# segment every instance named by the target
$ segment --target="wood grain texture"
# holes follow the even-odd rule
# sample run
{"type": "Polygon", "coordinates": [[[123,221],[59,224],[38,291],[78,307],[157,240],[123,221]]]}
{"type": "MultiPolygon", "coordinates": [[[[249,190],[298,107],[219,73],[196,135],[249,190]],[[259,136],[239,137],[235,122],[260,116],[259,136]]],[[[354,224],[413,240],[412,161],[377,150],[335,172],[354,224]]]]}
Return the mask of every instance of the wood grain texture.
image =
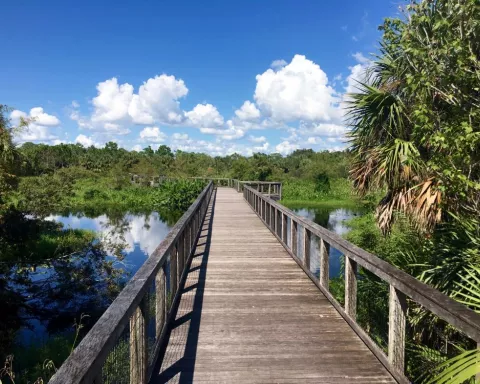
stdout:
{"type": "Polygon", "coordinates": [[[405,295],[390,285],[389,306],[389,339],[388,354],[389,362],[400,371],[404,372],[405,348],[405,334],[407,303],[405,295]]]}
{"type": "Polygon", "coordinates": [[[432,287],[422,282],[378,257],[356,246],[334,233],[306,218],[297,215],[289,209],[273,200],[268,199],[273,208],[279,210],[295,220],[301,226],[308,229],[316,236],[320,238],[339,251],[352,259],[360,266],[370,271],[384,281],[390,284],[413,300],[463,332],[478,343],[480,342],[480,315],[471,309],[432,287]]]}
{"type": "Polygon", "coordinates": [[[184,286],[175,318],[171,325],[167,343],[151,379],[152,383],[176,382],[247,383],[395,383],[392,377],[325,297],[305,274],[237,192],[233,189],[218,188],[215,207],[207,213],[184,286]]]}

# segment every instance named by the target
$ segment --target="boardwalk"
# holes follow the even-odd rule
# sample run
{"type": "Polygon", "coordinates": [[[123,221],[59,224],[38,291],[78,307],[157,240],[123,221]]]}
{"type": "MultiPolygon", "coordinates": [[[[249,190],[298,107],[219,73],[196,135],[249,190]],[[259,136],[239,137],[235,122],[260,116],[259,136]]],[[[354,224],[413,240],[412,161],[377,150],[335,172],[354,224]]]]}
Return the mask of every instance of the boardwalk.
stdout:
{"type": "Polygon", "coordinates": [[[391,383],[395,382],[387,371],[300,268],[237,192],[230,188],[219,188],[209,209],[182,294],[175,320],[172,325],[166,348],[161,354],[151,380],[152,383],[176,382],[197,382],[228,383],[239,382],[272,383],[391,383]]]}

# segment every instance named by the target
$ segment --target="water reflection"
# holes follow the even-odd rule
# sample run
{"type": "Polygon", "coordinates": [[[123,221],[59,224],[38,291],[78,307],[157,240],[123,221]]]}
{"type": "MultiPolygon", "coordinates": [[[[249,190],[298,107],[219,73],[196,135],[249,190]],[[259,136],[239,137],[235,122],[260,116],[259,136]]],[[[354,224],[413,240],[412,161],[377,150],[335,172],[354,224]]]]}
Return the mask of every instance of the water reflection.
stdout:
{"type": "Polygon", "coordinates": [[[158,212],[153,212],[149,214],[125,214],[123,217],[113,220],[106,215],[102,215],[92,218],[84,216],[80,214],[63,216],[59,215],[51,215],[46,219],[62,223],[65,228],[93,230],[99,234],[99,238],[104,240],[111,245],[122,245],[125,256],[123,263],[127,272],[134,274],[151,254],[165,237],[171,229],[171,225],[158,212]]]}
{"type": "MultiPolygon", "coordinates": [[[[156,212],[146,214],[125,214],[112,217],[104,214],[94,217],[88,217],[81,214],[49,215],[46,220],[62,223],[64,229],[78,229],[94,231],[98,240],[106,247],[106,259],[112,261],[114,269],[120,274],[119,281],[122,285],[131,278],[166,236],[178,217],[165,219],[162,215],[156,212]],[[122,258],[117,258],[118,254],[114,251],[120,247],[122,258]]],[[[90,327],[112,300],[90,293],[96,290],[82,289],[69,290],[72,297],[66,301],[50,294],[41,296],[37,305],[44,308],[51,307],[49,315],[29,317],[25,327],[21,328],[17,334],[17,340],[24,344],[41,344],[57,333],[71,327],[74,318],[78,318],[80,313],[86,313],[92,316],[90,327]]],[[[39,267],[29,273],[29,279],[37,286],[45,286],[48,279],[51,290],[55,290],[63,279],[57,270],[59,265],[55,265],[48,267],[39,267]]],[[[69,258],[69,267],[73,268],[72,273],[76,273],[75,266],[84,263],[91,263],[92,253],[83,253],[69,258]]],[[[100,285],[104,283],[102,276],[92,277],[92,282],[85,282],[86,286],[100,285]]]]}
{"type": "MultiPolygon", "coordinates": [[[[298,215],[309,219],[335,233],[341,236],[345,235],[349,230],[347,221],[362,214],[361,209],[324,207],[316,208],[303,207],[305,208],[293,208],[292,210],[298,215]]],[[[329,253],[329,272],[330,278],[339,277],[342,271],[342,253],[331,246],[329,253]]],[[[310,245],[310,254],[315,256],[311,256],[311,271],[318,277],[320,272],[319,267],[319,242],[314,239],[310,245]]],[[[302,244],[303,238],[302,231],[299,230],[298,244],[302,244]]]]}

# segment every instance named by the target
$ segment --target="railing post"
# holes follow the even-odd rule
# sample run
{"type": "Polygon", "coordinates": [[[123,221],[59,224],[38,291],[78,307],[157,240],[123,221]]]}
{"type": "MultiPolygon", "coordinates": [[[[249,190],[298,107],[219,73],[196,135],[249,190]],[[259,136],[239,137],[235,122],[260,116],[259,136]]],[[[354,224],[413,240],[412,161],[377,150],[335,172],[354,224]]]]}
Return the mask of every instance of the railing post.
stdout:
{"type": "Polygon", "coordinates": [[[176,242],[178,243],[173,247],[171,252],[170,255],[170,278],[171,292],[172,298],[174,297],[177,291],[177,270],[178,246],[180,242],[176,242]]]}
{"type": "Polygon", "coordinates": [[[279,200],[282,200],[282,185],[280,182],[279,187],[279,200]]]}
{"type": "Polygon", "coordinates": [[[298,223],[291,218],[291,249],[294,256],[298,257],[297,253],[298,251],[298,235],[297,237],[298,229],[298,223]]]}
{"type": "Polygon", "coordinates": [[[179,288],[181,278],[183,270],[183,263],[185,251],[184,241],[185,237],[185,232],[180,235],[178,246],[177,267],[177,288],[179,288]]]}
{"type": "Polygon", "coordinates": [[[308,272],[309,270],[310,272],[310,243],[311,233],[308,229],[304,227],[304,232],[303,253],[303,263],[308,272]]]}
{"type": "Polygon", "coordinates": [[[329,246],[324,240],[320,238],[319,251],[320,249],[320,275],[319,279],[320,281],[320,285],[328,291],[329,289],[329,246]]]}
{"type": "Polygon", "coordinates": [[[158,340],[162,332],[164,324],[166,317],[166,285],[165,270],[163,265],[157,273],[155,280],[155,311],[156,333],[156,340],[158,340]]]}
{"type": "Polygon", "coordinates": [[[390,364],[402,373],[404,372],[405,348],[405,336],[406,314],[407,307],[406,296],[392,285],[390,285],[389,304],[389,333],[388,356],[390,364]]]}
{"type": "Polygon", "coordinates": [[[270,197],[271,193],[271,184],[268,184],[268,194],[270,197]]]}
{"type": "Polygon", "coordinates": [[[286,246],[288,241],[287,238],[287,215],[283,213],[282,214],[282,241],[283,241],[286,246]]]}
{"type": "Polygon", "coordinates": [[[145,296],[135,311],[130,319],[130,384],[146,384],[148,362],[147,349],[147,334],[146,330],[147,316],[147,305],[146,296],[145,296]]]}
{"type": "Polygon", "coordinates": [[[345,256],[345,310],[348,315],[354,319],[356,318],[357,300],[357,263],[353,260],[347,256],[345,256]]]}

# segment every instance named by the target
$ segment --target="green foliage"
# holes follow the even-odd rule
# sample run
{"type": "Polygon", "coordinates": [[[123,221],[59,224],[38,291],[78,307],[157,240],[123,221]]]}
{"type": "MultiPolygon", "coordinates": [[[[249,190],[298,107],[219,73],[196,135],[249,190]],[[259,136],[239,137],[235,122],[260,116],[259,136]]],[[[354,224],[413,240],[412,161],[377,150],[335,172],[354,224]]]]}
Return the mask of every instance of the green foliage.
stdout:
{"type": "Polygon", "coordinates": [[[160,184],[160,185],[156,190],[152,199],[154,207],[163,208],[175,211],[185,211],[191,205],[206,186],[205,182],[197,180],[190,180],[186,180],[166,181],[160,184]]]}
{"type": "Polygon", "coordinates": [[[285,180],[282,185],[282,201],[286,201],[290,202],[295,201],[326,201],[330,200],[341,201],[352,201],[354,198],[350,182],[345,179],[335,179],[331,181],[327,178],[326,180],[328,187],[325,184],[325,178],[321,182],[322,184],[320,188],[318,182],[306,180],[285,180]]]}
{"type": "Polygon", "coordinates": [[[63,170],[59,170],[52,175],[45,175],[34,177],[21,178],[19,186],[19,195],[18,208],[25,212],[41,217],[45,217],[52,212],[57,210],[65,206],[69,198],[73,196],[73,180],[68,172],[64,172],[63,170]]]}
{"type": "Polygon", "coordinates": [[[329,193],[331,188],[330,184],[330,180],[326,172],[321,172],[315,176],[315,192],[322,193],[320,194],[325,194],[329,193]]]}
{"type": "Polygon", "coordinates": [[[352,151],[355,157],[352,171],[355,187],[362,193],[379,187],[388,189],[378,208],[379,224],[388,232],[397,209],[411,216],[418,227],[429,230],[444,218],[441,214],[446,210],[457,215],[468,216],[478,215],[478,203],[480,199],[480,96],[478,82],[480,75],[480,8],[477,0],[429,0],[420,2],[412,2],[407,8],[405,19],[387,19],[381,28],[384,32],[380,53],[373,63],[366,84],[359,84],[360,93],[351,94],[350,119],[352,126],[352,151]]]}

